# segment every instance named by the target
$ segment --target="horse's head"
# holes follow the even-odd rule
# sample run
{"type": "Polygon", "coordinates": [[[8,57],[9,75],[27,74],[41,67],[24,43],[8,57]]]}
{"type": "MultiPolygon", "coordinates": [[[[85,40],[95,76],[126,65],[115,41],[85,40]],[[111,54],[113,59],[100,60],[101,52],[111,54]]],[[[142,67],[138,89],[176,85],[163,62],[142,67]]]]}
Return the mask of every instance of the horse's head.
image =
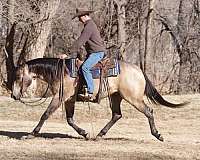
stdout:
{"type": "Polygon", "coordinates": [[[28,87],[31,85],[33,76],[33,73],[29,73],[28,66],[27,64],[23,64],[25,65],[21,65],[17,67],[16,67],[14,79],[14,82],[12,88],[12,95],[10,96],[16,100],[21,100],[19,99],[23,96],[24,92],[26,92],[28,87]]]}

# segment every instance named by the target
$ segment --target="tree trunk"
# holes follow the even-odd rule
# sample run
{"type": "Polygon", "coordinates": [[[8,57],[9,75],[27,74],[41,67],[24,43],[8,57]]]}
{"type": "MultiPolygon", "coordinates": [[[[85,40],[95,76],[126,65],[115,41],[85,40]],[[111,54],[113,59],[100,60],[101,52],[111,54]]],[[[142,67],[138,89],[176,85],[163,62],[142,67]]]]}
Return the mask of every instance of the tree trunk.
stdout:
{"type": "Polygon", "coordinates": [[[154,4],[155,0],[149,0],[148,7],[146,23],[145,28],[146,26],[145,31],[145,39],[144,56],[144,62],[143,71],[146,72],[147,68],[150,70],[151,70],[150,64],[152,64],[151,59],[152,61],[152,54],[151,50],[153,49],[152,44],[152,25],[153,11],[152,13],[154,6],[154,4]]]}
{"type": "Polygon", "coordinates": [[[142,27],[143,28],[141,20],[141,15],[139,11],[138,15],[139,13],[138,18],[138,33],[139,47],[138,51],[139,57],[139,64],[142,71],[144,71],[144,55],[143,52],[144,54],[143,49],[143,44],[142,46],[143,42],[142,35],[143,31],[142,27]]]}
{"type": "Polygon", "coordinates": [[[178,50],[179,54],[180,61],[179,78],[178,82],[179,82],[177,89],[177,92],[180,93],[188,93],[189,89],[188,84],[189,86],[189,82],[190,68],[191,64],[189,56],[190,52],[186,43],[187,34],[188,32],[187,27],[189,20],[188,12],[191,10],[188,0],[180,0],[179,8],[178,21],[177,25],[178,35],[178,39],[180,47],[180,50],[178,50]]]}
{"type": "Polygon", "coordinates": [[[179,76],[178,82],[179,82],[177,89],[178,94],[188,93],[190,90],[189,86],[190,72],[190,68],[191,64],[189,60],[189,54],[187,50],[182,50],[179,56],[180,56],[180,61],[179,76]]]}
{"type": "Polygon", "coordinates": [[[14,62],[13,58],[14,40],[16,24],[14,22],[14,12],[15,0],[8,0],[7,2],[8,6],[7,13],[8,17],[7,18],[7,35],[5,47],[6,57],[6,66],[7,78],[6,85],[7,89],[11,90],[12,88],[13,81],[14,69],[14,62]]]}
{"type": "Polygon", "coordinates": [[[118,38],[120,46],[120,52],[124,60],[128,59],[127,58],[125,54],[126,36],[127,38],[126,31],[125,21],[126,22],[125,12],[126,14],[125,9],[126,0],[114,0],[117,6],[117,10],[118,22],[118,38]]]}
{"type": "Polygon", "coordinates": [[[13,53],[14,43],[14,39],[16,24],[14,23],[11,28],[10,32],[7,37],[6,40],[5,50],[6,52],[6,66],[7,78],[7,82],[6,86],[10,91],[12,88],[13,80],[14,80],[13,78],[15,74],[14,70],[15,66],[14,67],[13,53]]]}
{"type": "Polygon", "coordinates": [[[59,5],[60,1],[61,0],[49,0],[51,1],[47,1],[47,6],[46,6],[42,9],[41,10],[42,13],[39,15],[41,15],[40,20],[41,18],[41,22],[35,26],[37,27],[35,28],[34,29],[36,33],[37,34],[35,39],[34,40],[33,44],[29,47],[30,50],[28,54],[28,59],[40,58],[43,57],[45,52],[48,39],[48,37],[51,32],[51,26],[53,19],[54,15],[55,15],[59,5]]]}
{"type": "Polygon", "coordinates": [[[2,18],[3,6],[1,0],[0,3],[0,38],[2,35],[1,36],[2,32],[2,26],[3,28],[2,22],[2,18]]]}
{"type": "Polygon", "coordinates": [[[8,16],[8,32],[9,32],[11,28],[13,23],[14,23],[14,12],[15,4],[15,0],[9,0],[7,1],[8,7],[8,14],[7,12],[8,16]]]}

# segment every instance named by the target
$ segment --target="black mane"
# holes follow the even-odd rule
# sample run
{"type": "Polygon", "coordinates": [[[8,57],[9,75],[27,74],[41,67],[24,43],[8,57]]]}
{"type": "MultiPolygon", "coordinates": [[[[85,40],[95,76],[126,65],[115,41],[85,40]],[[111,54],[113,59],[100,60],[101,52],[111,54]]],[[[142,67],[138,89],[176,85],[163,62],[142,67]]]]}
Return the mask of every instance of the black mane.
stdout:
{"type": "MultiPolygon", "coordinates": [[[[50,82],[52,82],[59,79],[61,75],[62,71],[63,61],[63,59],[55,58],[38,58],[26,62],[26,63],[28,66],[29,71],[34,73],[39,76],[42,76],[50,82]]],[[[65,59],[65,64],[68,68],[70,62],[70,59],[65,59]]],[[[67,69],[67,68],[65,68],[65,72],[67,69]]]]}

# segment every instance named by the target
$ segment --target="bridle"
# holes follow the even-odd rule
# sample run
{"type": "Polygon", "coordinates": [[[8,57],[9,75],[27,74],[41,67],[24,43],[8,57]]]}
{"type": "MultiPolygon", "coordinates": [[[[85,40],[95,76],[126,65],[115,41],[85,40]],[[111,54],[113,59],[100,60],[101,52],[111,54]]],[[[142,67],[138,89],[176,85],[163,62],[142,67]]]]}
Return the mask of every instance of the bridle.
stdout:
{"type": "MultiPolygon", "coordinates": [[[[61,69],[61,73],[59,77],[60,81],[59,92],[59,101],[62,103],[64,103],[63,97],[64,95],[64,72],[67,71],[65,72],[69,73],[68,69],[66,68],[65,61],[63,60],[61,69]]],[[[50,86],[49,82],[45,92],[44,93],[41,97],[40,99],[32,101],[25,101],[20,98],[19,101],[24,104],[31,106],[35,106],[40,105],[46,102],[46,101],[48,97],[46,98],[42,101],[43,98],[46,97],[48,91],[50,86]],[[36,103],[38,104],[33,104],[36,103]],[[41,103],[38,103],[39,102],[41,103]]],[[[22,84],[20,90],[21,96],[23,93],[23,85],[27,82],[23,82],[26,81],[25,78],[26,75],[24,75],[25,73],[25,71],[23,71],[22,84]]],[[[56,74],[58,75],[58,73],[59,63],[61,59],[59,59],[56,66],[57,66],[56,74]]]]}
{"type": "Polygon", "coordinates": [[[48,98],[47,96],[42,102],[42,100],[45,96],[46,95],[49,88],[49,83],[48,85],[45,92],[41,97],[42,98],[37,99],[39,100],[31,101],[25,101],[20,98],[19,101],[24,104],[30,106],[36,106],[41,105],[46,102],[46,101],[48,98]],[[40,102],[41,103],[39,103],[36,102],[40,102]],[[34,103],[38,103],[37,104],[36,104],[34,103]]]}
{"type": "MultiPolygon", "coordinates": [[[[44,93],[41,97],[40,99],[32,101],[25,101],[20,98],[19,99],[20,102],[26,105],[31,106],[37,106],[42,104],[45,103],[48,97],[46,97],[42,102],[42,100],[46,95],[48,91],[49,87],[49,82],[48,85],[44,93]],[[36,103],[38,104],[35,104],[36,103]]],[[[20,94],[22,97],[23,93],[24,85],[26,82],[24,82],[25,80],[25,75],[24,74],[25,74],[23,70],[23,74],[20,90],[20,94]]]]}

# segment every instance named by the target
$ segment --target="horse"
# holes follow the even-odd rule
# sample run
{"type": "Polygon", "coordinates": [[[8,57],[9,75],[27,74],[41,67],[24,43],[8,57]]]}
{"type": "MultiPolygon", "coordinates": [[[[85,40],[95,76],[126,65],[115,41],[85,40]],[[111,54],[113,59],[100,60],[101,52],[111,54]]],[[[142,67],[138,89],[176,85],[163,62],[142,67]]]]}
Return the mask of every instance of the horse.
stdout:
{"type": "MultiPolygon", "coordinates": [[[[75,124],[73,118],[78,87],[79,82],[77,79],[70,76],[69,71],[66,66],[63,70],[63,65],[67,66],[71,61],[57,58],[38,58],[26,62],[22,65],[17,66],[15,70],[15,77],[12,89],[12,97],[16,100],[20,100],[23,96],[24,93],[31,84],[33,79],[38,78],[47,83],[52,93],[52,99],[46,110],[41,117],[39,122],[37,125],[29,135],[34,137],[38,135],[40,130],[44,123],[59,107],[63,100],[66,114],[66,118],[67,122],[77,133],[85,138],[85,139],[89,139],[89,133],[75,124]],[[59,78],[63,75],[63,79],[59,78]],[[61,96],[61,88],[62,92],[62,99],[61,96]],[[61,86],[61,79],[63,85],[61,86]]],[[[186,104],[185,102],[176,104],[169,102],[163,98],[150,81],[145,73],[143,73],[141,69],[135,65],[119,60],[120,70],[119,75],[112,77],[107,78],[109,85],[109,91],[112,114],[111,120],[107,123],[103,129],[97,134],[96,139],[102,138],[117,121],[122,117],[121,108],[121,103],[123,99],[133,106],[140,112],[144,114],[147,118],[150,126],[151,134],[161,141],[164,140],[163,136],[159,133],[154,122],[153,109],[147,105],[144,101],[145,95],[149,100],[149,101],[155,104],[159,104],[167,107],[176,108],[183,106],[186,104]]],[[[98,95],[98,88],[100,83],[100,79],[94,79],[94,95],[98,95]]],[[[105,98],[108,94],[107,95],[102,98],[105,98]]]]}

